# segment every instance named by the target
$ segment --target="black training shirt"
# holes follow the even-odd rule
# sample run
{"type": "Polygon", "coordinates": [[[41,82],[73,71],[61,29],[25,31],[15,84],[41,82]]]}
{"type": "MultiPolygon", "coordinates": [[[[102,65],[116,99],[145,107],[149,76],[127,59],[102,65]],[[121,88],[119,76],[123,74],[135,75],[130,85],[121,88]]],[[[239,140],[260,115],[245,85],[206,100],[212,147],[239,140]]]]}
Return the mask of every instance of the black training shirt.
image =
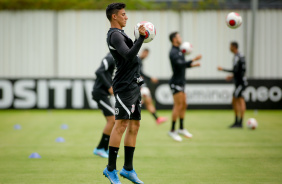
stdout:
{"type": "Polygon", "coordinates": [[[115,28],[110,28],[107,35],[107,43],[111,53],[114,58],[116,62],[116,66],[117,70],[115,76],[113,80],[113,89],[115,94],[124,92],[128,92],[144,83],[143,80],[140,76],[140,63],[137,55],[143,43],[145,36],[140,35],[140,36],[135,43],[123,32],[125,31],[115,28]]]}
{"type": "Polygon", "coordinates": [[[222,70],[224,71],[233,73],[233,77],[235,85],[241,85],[239,84],[246,85],[247,85],[247,81],[245,75],[246,70],[246,66],[245,57],[239,53],[236,53],[233,59],[233,68],[232,70],[224,69],[222,70]]]}
{"type": "Polygon", "coordinates": [[[170,79],[169,83],[171,84],[183,86],[185,85],[185,74],[186,68],[190,68],[191,66],[192,61],[185,61],[185,57],[184,55],[179,48],[179,47],[172,46],[172,47],[169,54],[171,65],[173,72],[172,78],[170,79]]]}
{"type": "Polygon", "coordinates": [[[97,78],[96,79],[93,89],[94,94],[95,93],[98,93],[106,95],[110,95],[110,92],[109,94],[108,90],[112,85],[112,78],[115,67],[115,61],[111,54],[109,52],[103,59],[100,66],[96,71],[95,73],[97,78]]]}

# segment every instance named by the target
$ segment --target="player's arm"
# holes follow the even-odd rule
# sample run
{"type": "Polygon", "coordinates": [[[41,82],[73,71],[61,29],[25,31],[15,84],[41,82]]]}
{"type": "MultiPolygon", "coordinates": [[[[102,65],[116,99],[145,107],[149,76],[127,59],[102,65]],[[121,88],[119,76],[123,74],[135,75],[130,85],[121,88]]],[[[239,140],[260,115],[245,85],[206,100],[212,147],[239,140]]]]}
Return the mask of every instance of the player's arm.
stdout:
{"type": "Polygon", "coordinates": [[[197,56],[191,60],[183,62],[182,60],[183,59],[179,57],[178,52],[177,54],[173,54],[172,60],[178,65],[180,65],[187,68],[195,67],[200,66],[200,63],[193,63],[196,61],[200,60],[202,56],[200,55],[197,56]]]}
{"type": "Polygon", "coordinates": [[[196,57],[192,59],[192,62],[190,67],[199,67],[201,64],[199,62],[195,62],[201,59],[202,57],[202,55],[200,55],[196,56],[196,57]]]}
{"type": "Polygon", "coordinates": [[[233,70],[225,69],[220,66],[219,66],[216,68],[220,71],[224,71],[227,72],[232,73],[235,71],[233,70]]]}
{"type": "Polygon", "coordinates": [[[180,66],[188,68],[191,67],[192,61],[193,60],[183,62],[183,59],[180,57],[179,56],[178,52],[176,53],[171,53],[170,58],[173,63],[180,66]]]}
{"type": "Polygon", "coordinates": [[[239,62],[240,66],[240,73],[241,77],[244,77],[246,70],[246,65],[245,58],[243,57],[241,57],[239,62]]]}
{"type": "Polygon", "coordinates": [[[102,63],[98,69],[97,69],[95,73],[97,77],[98,77],[102,80],[103,84],[108,88],[106,89],[110,89],[112,85],[111,83],[112,82],[108,80],[105,74],[107,71],[109,67],[109,63],[110,64],[106,59],[103,59],[102,63]]]}
{"type": "Polygon", "coordinates": [[[111,44],[117,51],[121,56],[127,60],[131,60],[135,58],[139,51],[142,45],[145,38],[145,31],[146,31],[143,25],[142,24],[139,28],[140,31],[142,29],[142,33],[140,32],[140,36],[135,43],[132,48],[128,48],[128,47],[124,41],[124,37],[121,33],[117,32],[112,33],[111,38],[111,44]]]}
{"type": "MultiPolygon", "coordinates": [[[[218,70],[221,71],[223,71],[232,73],[235,71],[233,70],[223,69],[222,67],[218,66],[218,70]]],[[[233,79],[233,75],[228,75],[226,78],[227,81],[231,81],[233,79]]]]}

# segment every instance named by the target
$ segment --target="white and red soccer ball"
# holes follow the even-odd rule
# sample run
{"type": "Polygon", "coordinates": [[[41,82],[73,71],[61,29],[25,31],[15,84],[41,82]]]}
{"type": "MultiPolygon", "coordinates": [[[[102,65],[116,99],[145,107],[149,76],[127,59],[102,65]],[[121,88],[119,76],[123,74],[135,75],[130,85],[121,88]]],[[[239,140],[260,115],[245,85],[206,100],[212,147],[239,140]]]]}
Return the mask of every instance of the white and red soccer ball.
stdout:
{"type": "Polygon", "coordinates": [[[154,25],[150,22],[146,21],[143,21],[139,23],[138,22],[134,29],[134,34],[136,39],[138,39],[140,35],[139,33],[139,29],[138,31],[140,25],[144,25],[144,26],[147,31],[146,30],[146,34],[145,38],[144,43],[148,43],[152,41],[156,35],[156,29],[154,25]]]}
{"type": "Polygon", "coordinates": [[[180,46],[180,49],[183,54],[188,55],[193,51],[193,47],[191,43],[187,42],[183,42],[180,46]]]}
{"type": "Polygon", "coordinates": [[[258,124],[256,120],[257,119],[251,118],[247,120],[247,126],[249,129],[253,129],[253,130],[257,128],[258,126],[258,124]]]}
{"type": "Polygon", "coordinates": [[[239,14],[235,12],[232,12],[228,14],[226,18],[226,23],[229,28],[235,29],[241,26],[242,22],[242,18],[239,14]]]}

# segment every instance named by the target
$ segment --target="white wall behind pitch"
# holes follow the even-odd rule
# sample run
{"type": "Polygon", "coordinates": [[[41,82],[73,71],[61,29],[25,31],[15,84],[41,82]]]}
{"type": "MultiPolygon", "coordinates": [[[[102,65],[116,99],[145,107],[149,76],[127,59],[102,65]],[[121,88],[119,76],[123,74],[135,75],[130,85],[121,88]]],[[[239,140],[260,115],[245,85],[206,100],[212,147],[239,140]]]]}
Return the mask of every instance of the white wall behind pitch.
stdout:
{"type": "MultiPolygon", "coordinates": [[[[106,44],[106,34],[110,26],[104,11],[62,11],[58,12],[48,11],[1,11],[0,16],[0,77],[73,77],[94,77],[94,71],[100,64],[101,60],[108,51],[106,44]]],[[[202,67],[187,70],[187,78],[223,78],[226,74],[215,70],[218,65],[228,68],[232,68],[232,55],[229,50],[230,41],[237,40],[240,45],[240,51],[246,55],[247,65],[249,66],[250,53],[249,52],[251,31],[251,11],[237,11],[243,16],[243,23],[241,27],[235,30],[229,29],[225,24],[225,17],[229,11],[185,11],[181,12],[167,11],[127,11],[129,19],[125,31],[133,40],[133,29],[136,23],[145,20],[150,21],[157,27],[157,36],[153,42],[142,45],[152,50],[144,65],[146,73],[152,76],[167,79],[171,77],[171,68],[168,55],[171,47],[168,36],[172,31],[180,31],[184,41],[190,41],[194,47],[193,53],[187,59],[191,58],[198,54],[203,54],[202,67]]],[[[281,50],[282,38],[280,34],[282,14],[282,10],[259,10],[257,17],[257,23],[255,39],[255,60],[253,77],[260,78],[282,78],[281,50]]],[[[251,77],[249,67],[246,74],[251,77]]]]}
{"type": "Polygon", "coordinates": [[[54,54],[53,50],[54,42],[54,13],[47,11],[0,11],[0,76],[3,77],[50,77],[54,75],[54,54]]]}

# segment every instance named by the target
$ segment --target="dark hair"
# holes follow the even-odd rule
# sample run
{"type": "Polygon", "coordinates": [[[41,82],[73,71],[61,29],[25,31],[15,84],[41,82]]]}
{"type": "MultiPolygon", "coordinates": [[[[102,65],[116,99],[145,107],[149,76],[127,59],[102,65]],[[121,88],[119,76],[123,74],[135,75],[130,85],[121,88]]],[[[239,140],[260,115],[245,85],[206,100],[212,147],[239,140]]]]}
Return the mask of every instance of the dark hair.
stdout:
{"type": "Polygon", "coordinates": [[[106,15],[110,22],[112,18],[112,14],[117,14],[118,11],[125,8],[126,6],[126,4],[122,3],[111,3],[113,4],[109,4],[106,9],[106,15]]]}
{"type": "Polygon", "coordinates": [[[169,38],[172,43],[173,39],[174,38],[175,38],[178,33],[179,32],[174,32],[170,34],[169,37],[169,38]]]}
{"type": "Polygon", "coordinates": [[[239,48],[239,46],[237,42],[236,41],[232,41],[234,42],[231,42],[231,45],[237,49],[239,48]]]}

